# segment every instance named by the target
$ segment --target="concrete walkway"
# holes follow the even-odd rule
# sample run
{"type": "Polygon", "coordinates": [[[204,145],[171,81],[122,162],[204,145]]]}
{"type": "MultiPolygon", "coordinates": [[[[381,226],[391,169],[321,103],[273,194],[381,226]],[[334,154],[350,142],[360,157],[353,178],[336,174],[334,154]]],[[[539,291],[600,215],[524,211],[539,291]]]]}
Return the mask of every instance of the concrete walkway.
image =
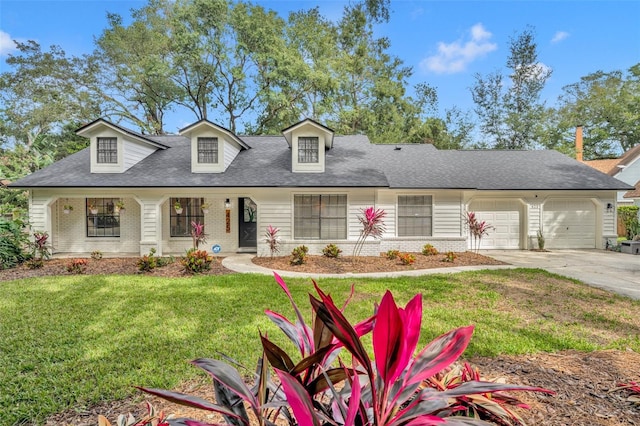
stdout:
{"type": "MultiPolygon", "coordinates": [[[[640,300],[640,256],[597,250],[556,250],[548,252],[536,252],[520,250],[492,250],[480,252],[482,254],[505,262],[510,265],[465,266],[420,270],[400,271],[376,273],[316,274],[287,271],[275,271],[283,277],[310,278],[316,279],[323,278],[340,278],[363,277],[373,278],[407,276],[416,276],[432,274],[453,273],[465,271],[489,269],[505,269],[518,267],[543,269],[548,271],[579,280],[587,284],[636,299],[640,300]]],[[[252,273],[272,275],[273,270],[252,264],[253,254],[231,254],[223,259],[222,265],[231,270],[242,273],[252,273]]]]}

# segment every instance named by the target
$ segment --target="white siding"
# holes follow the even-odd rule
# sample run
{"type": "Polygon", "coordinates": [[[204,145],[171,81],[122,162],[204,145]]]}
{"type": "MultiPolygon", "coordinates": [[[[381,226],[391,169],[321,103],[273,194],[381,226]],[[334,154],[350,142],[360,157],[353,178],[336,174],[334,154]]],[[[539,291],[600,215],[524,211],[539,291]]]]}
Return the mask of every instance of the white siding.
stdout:
{"type": "Polygon", "coordinates": [[[461,219],[463,214],[460,193],[445,193],[433,195],[433,237],[446,236],[461,236],[461,219]]]}
{"type": "Polygon", "coordinates": [[[128,169],[136,164],[157,150],[155,147],[131,140],[123,139],[123,151],[124,171],[128,170],[128,169]]]}
{"type": "Polygon", "coordinates": [[[226,170],[233,161],[240,151],[240,147],[234,143],[227,141],[222,142],[225,144],[223,151],[224,159],[224,170],[226,170]]]}

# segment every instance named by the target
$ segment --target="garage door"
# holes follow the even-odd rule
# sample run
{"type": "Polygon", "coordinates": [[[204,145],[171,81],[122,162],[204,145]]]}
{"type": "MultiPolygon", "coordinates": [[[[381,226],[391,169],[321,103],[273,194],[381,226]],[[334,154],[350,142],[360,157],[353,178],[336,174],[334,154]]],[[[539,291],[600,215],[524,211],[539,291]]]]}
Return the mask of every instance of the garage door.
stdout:
{"type": "Polygon", "coordinates": [[[589,200],[584,199],[582,200],[549,200],[544,204],[543,221],[543,230],[546,241],[546,247],[559,249],[562,248],[595,248],[596,218],[595,205],[589,200]]]}
{"type": "Polygon", "coordinates": [[[480,249],[520,249],[520,229],[521,205],[518,201],[508,200],[477,200],[470,204],[469,211],[475,212],[478,220],[486,222],[494,227],[488,234],[482,238],[480,249]]]}

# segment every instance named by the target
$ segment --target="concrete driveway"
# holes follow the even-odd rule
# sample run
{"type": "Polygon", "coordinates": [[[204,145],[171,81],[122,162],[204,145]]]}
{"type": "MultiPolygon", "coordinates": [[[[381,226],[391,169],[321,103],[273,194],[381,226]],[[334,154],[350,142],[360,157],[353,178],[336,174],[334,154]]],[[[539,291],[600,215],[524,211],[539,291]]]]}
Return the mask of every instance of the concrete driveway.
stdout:
{"type": "Polygon", "coordinates": [[[555,273],[580,280],[590,285],[640,300],[640,255],[633,255],[594,249],[595,250],[555,250],[548,252],[540,252],[517,250],[486,250],[481,252],[483,254],[508,263],[518,267],[539,268],[555,273]]]}

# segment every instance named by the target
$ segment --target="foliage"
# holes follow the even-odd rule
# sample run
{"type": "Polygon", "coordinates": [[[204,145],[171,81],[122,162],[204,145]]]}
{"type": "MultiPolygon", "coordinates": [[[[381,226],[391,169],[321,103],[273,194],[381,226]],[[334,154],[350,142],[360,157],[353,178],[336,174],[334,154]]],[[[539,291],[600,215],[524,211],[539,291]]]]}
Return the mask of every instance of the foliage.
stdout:
{"type": "Polygon", "coordinates": [[[180,201],[177,198],[176,201],[175,201],[173,206],[175,210],[183,209],[182,208],[180,201]]]}
{"type": "Polygon", "coordinates": [[[148,255],[144,255],[138,259],[137,264],[138,270],[144,272],[149,272],[155,269],[158,265],[158,259],[159,258],[155,257],[156,249],[152,247],[148,255]]]}
{"type": "Polygon", "coordinates": [[[539,229],[536,234],[537,241],[539,250],[544,250],[546,240],[543,234],[543,230],[541,229],[539,229]]]}
{"type": "Polygon", "coordinates": [[[472,250],[478,253],[481,245],[481,241],[484,236],[487,235],[490,230],[495,229],[492,225],[489,224],[485,221],[479,221],[476,216],[475,212],[465,212],[463,219],[467,227],[472,238],[472,250]]]}
{"type": "Polygon", "coordinates": [[[453,263],[458,256],[452,251],[447,251],[449,252],[445,253],[445,257],[441,260],[444,262],[453,263]]]}
{"type": "Polygon", "coordinates": [[[422,249],[422,254],[426,256],[431,256],[436,255],[439,253],[437,249],[432,245],[430,244],[425,244],[422,249]]]}
{"type": "Polygon", "coordinates": [[[271,257],[280,252],[280,241],[278,235],[279,229],[270,225],[266,228],[265,235],[265,241],[269,248],[271,257]]]}
{"type": "Polygon", "coordinates": [[[193,242],[193,248],[197,251],[200,245],[206,243],[206,238],[207,236],[204,231],[204,224],[198,223],[200,222],[191,221],[191,235],[193,242]]]}
{"type": "Polygon", "coordinates": [[[551,70],[541,65],[538,59],[537,46],[533,29],[528,28],[510,40],[509,49],[510,53],[505,64],[509,70],[508,83],[500,72],[496,72],[483,77],[479,74],[475,75],[476,82],[471,90],[474,103],[476,104],[475,111],[479,119],[481,132],[490,139],[490,147],[502,149],[521,149],[532,148],[541,145],[540,134],[537,128],[543,116],[544,109],[539,100],[542,91],[551,74],[551,70]]]}
{"type": "Polygon", "coordinates": [[[338,258],[342,252],[342,251],[337,245],[333,244],[329,244],[323,248],[322,252],[325,257],[332,258],[338,258]]]}
{"type": "Polygon", "coordinates": [[[615,389],[616,391],[621,390],[628,390],[630,394],[626,401],[632,402],[639,406],[640,406],[640,382],[631,381],[627,383],[619,383],[615,389]]]}
{"type": "Polygon", "coordinates": [[[398,257],[400,253],[399,250],[393,249],[391,249],[386,252],[386,256],[389,260],[393,260],[397,258],[398,257]]]}
{"type": "Polygon", "coordinates": [[[600,70],[580,78],[580,81],[563,87],[563,92],[559,98],[557,107],[551,111],[548,125],[556,131],[549,133],[547,147],[559,150],[570,155],[575,154],[575,127],[580,124],[583,128],[583,156],[585,160],[616,157],[640,143],[640,135],[637,130],[637,124],[640,119],[640,62],[629,68],[625,73],[619,70],[607,72],[600,70]]]}
{"type": "Polygon", "coordinates": [[[415,257],[413,254],[409,253],[400,253],[399,255],[398,253],[398,258],[402,264],[407,265],[411,265],[415,263],[415,257]]]}
{"type": "Polygon", "coordinates": [[[375,209],[373,206],[365,209],[361,209],[362,214],[358,216],[358,219],[362,225],[360,235],[354,246],[353,252],[353,256],[359,256],[366,240],[370,236],[376,239],[381,239],[386,229],[383,220],[387,213],[382,209],[375,209]]]}
{"type": "MultiPolygon", "coordinates": [[[[287,352],[268,338],[260,334],[263,351],[256,370],[255,387],[248,388],[237,370],[225,362],[202,358],[194,360],[192,364],[206,371],[213,379],[217,403],[181,393],[151,388],[139,388],[148,393],[181,404],[222,414],[229,425],[250,425],[245,403],[260,424],[274,424],[278,417],[289,424],[316,425],[335,423],[349,425],[392,425],[411,424],[434,425],[447,422],[442,419],[458,414],[458,400],[470,399],[474,396],[503,391],[522,390],[553,393],[542,388],[469,380],[442,390],[436,388],[422,389],[422,383],[452,365],[469,344],[474,326],[461,327],[439,336],[414,356],[420,335],[422,318],[422,297],[419,293],[403,308],[398,307],[390,291],[385,293],[375,315],[355,325],[351,324],[329,296],[314,282],[317,297],[309,295],[314,315],[312,328],[306,324],[285,283],[278,275],[274,274],[278,283],[289,298],[296,314],[296,320],[292,321],[280,314],[268,310],[267,315],[294,344],[302,358],[297,364],[287,352]],[[372,331],[374,361],[370,357],[361,338],[372,331]],[[332,365],[339,349],[347,351],[351,366],[338,357],[338,367],[332,365]],[[267,364],[273,368],[280,386],[271,381],[267,364]]],[[[469,419],[464,424],[487,424],[469,419]]]]}
{"type": "Polygon", "coordinates": [[[76,259],[72,259],[68,264],[67,262],[66,268],[67,272],[74,274],[82,274],[86,272],[86,268],[88,263],[87,259],[79,258],[74,258],[76,259]]]}
{"type": "Polygon", "coordinates": [[[20,221],[10,221],[0,218],[0,270],[14,267],[28,259],[29,255],[26,251],[29,242],[28,235],[24,229],[24,223],[20,221]]]}
{"type": "MultiPolygon", "coordinates": [[[[157,412],[156,408],[150,403],[146,401],[147,410],[147,414],[139,420],[136,420],[133,415],[129,413],[127,416],[123,415],[119,415],[114,426],[170,426],[170,422],[171,416],[165,416],[164,411],[157,412]]],[[[98,418],[98,426],[112,426],[106,417],[99,415],[98,418]]]]}
{"type": "Polygon", "coordinates": [[[632,240],[636,235],[640,234],[640,223],[638,217],[640,207],[636,206],[619,206],[617,210],[618,214],[618,220],[622,221],[625,227],[627,240],[632,240]]]}
{"type": "Polygon", "coordinates": [[[213,257],[203,250],[189,249],[186,254],[181,260],[181,264],[183,265],[185,272],[192,274],[198,274],[203,272],[209,270],[213,261],[213,257]]]}
{"type": "MultiPolygon", "coordinates": [[[[488,420],[495,424],[506,426],[517,425],[524,425],[524,421],[515,411],[511,410],[509,406],[529,409],[530,407],[511,396],[498,392],[488,392],[472,395],[456,396],[455,400],[459,410],[457,414],[467,417],[471,417],[488,420]]],[[[469,382],[477,382],[484,381],[478,369],[465,362],[463,365],[457,364],[450,367],[425,380],[423,384],[441,392],[455,389],[469,382]]]]}
{"type": "Polygon", "coordinates": [[[301,265],[305,263],[307,259],[308,251],[309,251],[308,246],[303,245],[296,247],[292,250],[291,254],[290,265],[301,265]]]}
{"type": "Polygon", "coordinates": [[[103,258],[103,253],[99,250],[95,250],[91,252],[91,258],[95,260],[99,260],[103,258]]]}
{"type": "Polygon", "coordinates": [[[49,259],[51,255],[51,250],[47,243],[49,236],[46,231],[33,231],[33,237],[34,241],[31,243],[32,249],[32,257],[40,260],[49,259]]]}

